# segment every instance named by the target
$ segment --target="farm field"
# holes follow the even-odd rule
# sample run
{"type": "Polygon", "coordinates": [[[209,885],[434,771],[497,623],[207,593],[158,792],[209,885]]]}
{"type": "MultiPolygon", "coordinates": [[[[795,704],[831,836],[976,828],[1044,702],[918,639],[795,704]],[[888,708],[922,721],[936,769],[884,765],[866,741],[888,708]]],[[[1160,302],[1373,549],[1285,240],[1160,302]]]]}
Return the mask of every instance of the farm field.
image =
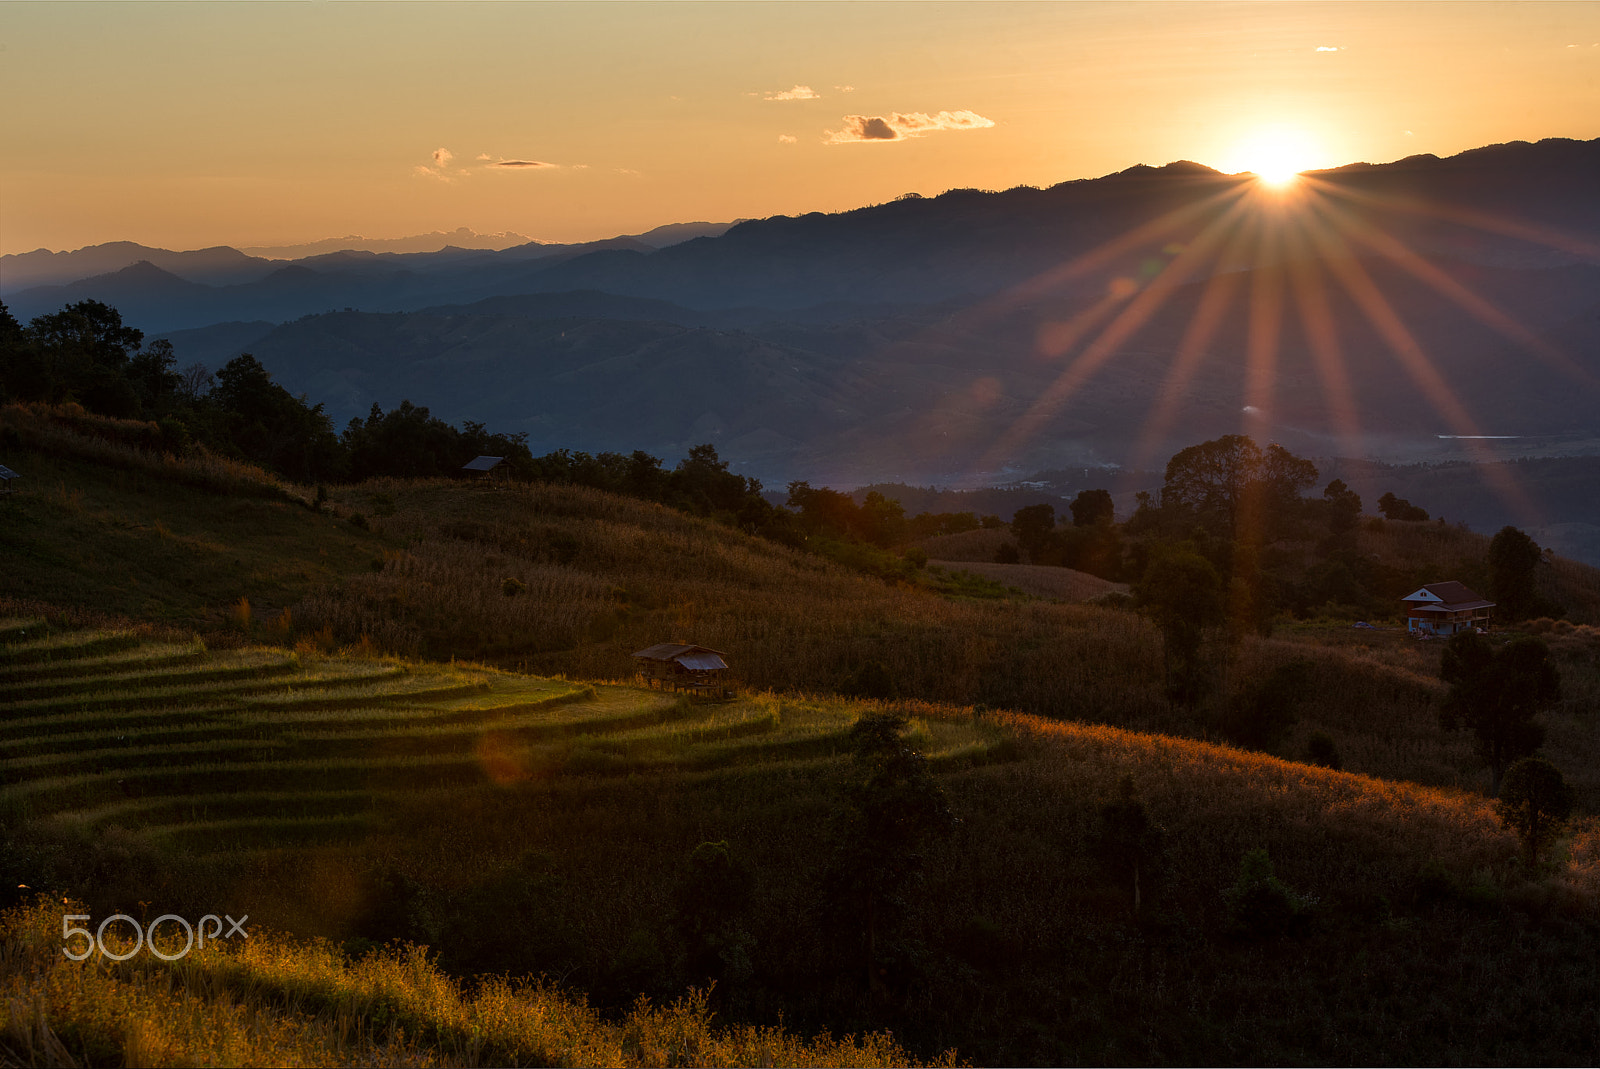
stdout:
{"type": "MultiPolygon", "coordinates": [[[[0,646],[0,805],[13,816],[82,834],[112,823],[146,840],[238,849],[282,844],[346,841],[383,826],[396,804],[429,792],[435,805],[448,806],[461,794],[574,773],[590,776],[832,759],[845,752],[846,716],[760,696],[723,703],[696,703],[659,690],[617,685],[582,685],[483,668],[352,656],[320,656],[258,646],[210,653],[199,643],[152,643],[124,631],[86,631],[19,639],[45,629],[42,621],[0,620],[0,635],[18,639],[0,646]]],[[[993,742],[983,733],[938,721],[922,729],[927,753],[936,762],[981,756],[993,742]]]]}
{"type": "MultiPolygon", "coordinates": [[[[1355,1062],[1436,1049],[1444,1029],[1465,1061],[1489,1051],[1584,1050],[1599,977],[1591,913],[1600,899],[1600,829],[1582,822],[1543,871],[1523,872],[1514,842],[1481,796],[1342,773],[1190,740],[953,707],[896,702],[956,817],[948,836],[929,842],[924,871],[889,942],[881,991],[863,1000],[826,876],[854,775],[845,732],[859,716],[886,706],[763,694],[698,706],[646,688],[537,678],[480,666],[250,646],[220,650],[113,629],[49,630],[41,619],[0,620],[0,809],[14,864],[31,864],[98,917],[152,902],[181,915],[248,912],[262,942],[174,967],[143,958],[91,974],[113,1017],[91,1013],[52,954],[48,910],[37,904],[4,922],[8,960],[40,962],[7,996],[101,1059],[243,1061],[217,1051],[276,1050],[287,1060],[394,1061],[408,1041],[377,1021],[403,1022],[426,1042],[406,1058],[435,1065],[487,1057],[647,1065],[672,1035],[694,1034],[702,1052],[789,1050],[777,1060],[880,1064],[957,1055],[989,1063],[1282,1061],[1295,1054],[1355,1062]],[[695,999],[681,895],[697,844],[718,842],[749,880],[708,994],[695,999]],[[1265,851],[1303,917],[1289,935],[1234,933],[1229,896],[1251,851],[1265,851]],[[1103,814],[1121,790],[1134,792],[1158,831],[1140,901],[1103,845],[1103,814]],[[1508,998],[1540,1007],[1525,1023],[1495,1011],[1461,1033],[1463,1008],[1508,998]],[[1392,987],[1381,1013],[1359,992],[1374,970],[1392,987]],[[499,1023],[520,1012],[565,1025],[536,1033],[499,1023]],[[221,984],[258,1009],[246,1020],[215,996],[221,984]],[[837,1042],[825,1036],[886,1028],[896,1038],[837,1042]],[[427,950],[378,949],[396,938],[427,950]],[[137,992],[167,990],[158,1006],[137,992]]],[[[27,1032],[32,1060],[45,1059],[43,1033],[27,1032]]]]}
{"type": "MultiPolygon", "coordinates": [[[[1163,695],[1161,632],[1128,608],[1024,596],[1021,582],[928,584],[861,570],[665,507],[582,487],[534,483],[492,492],[439,480],[379,480],[315,495],[250,474],[67,449],[26,459],[51,481],[17,500],[0,545],[25,563],[0,606],[0,902],[22,907],[0,926],[0,953],[19,963],[0,1002],[0,1059],[58,1061],[151,1063],[313,1062],[896,1063],[945,1057],[1009,1064],[1591,1060],[1600,994],[1600,832],[1585,816],[1532,868],[1497,817],[1471,737],[1440,729],[1439,648],[1329,614],[1280,622],[1273,634],[1208,635],[1216,691],[1188,710],[1163,695]],[[922,755],[951,821],[922,845],[892,903],[869,976],[842,875],[871,783],[848,738],[858,719],[888,710],[909,720],[899,743],[922,755]],[[67,971],[58,955],[63,898],[92,916],[249,915],[262,955],[67,971]],[[630,684],[631,652],[671,637],[725,650],[746,692],[735,702],[698,705],[630,684]],[[1282,734],[1251,751],[1224,746],[1226,717],[1280,669],[1303,683],[1282,734]],[[1279,888],[1288,913],[1262,931],[1236,905],[1250,887],[1279,888]],[[1111,833],[1127,804],[1146,815],[1136,878],[1111,833]],[[1316,735],[1334,744],[1343,772],[1307,763],[1316,735]],[[560,1034],[507,1030],[506,1019],[540,1012],[560,1034]],[[117,567],[124,553],[146,562],[135,576],[117,567]]],[[[1544,747],[1588,814],[1600,806],[1596,574],[1559,561],[1551,576],[1572,618],[1525,625],[1546,639],[1563,680],[1544,747]]],[[[1364,523],[1358,545],[1397,575],[1470,574],[1487,541],[1455,527],[1364,523]]]]}

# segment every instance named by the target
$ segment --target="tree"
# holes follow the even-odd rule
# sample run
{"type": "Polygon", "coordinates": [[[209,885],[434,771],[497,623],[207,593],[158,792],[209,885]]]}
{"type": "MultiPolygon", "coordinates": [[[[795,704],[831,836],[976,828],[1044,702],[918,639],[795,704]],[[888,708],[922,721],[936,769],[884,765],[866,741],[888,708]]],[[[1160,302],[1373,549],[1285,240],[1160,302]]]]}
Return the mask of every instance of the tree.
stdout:
{"type": "Polygon", "coordinates": [[[725,983],[747,980],[751,972],[749,953],[753,941],[741,922],[753,898],[754,880],[749,871],[735,860],[727,841],[701,843],[689,854],[685,873],[677,888],[675,917],[688,954],[687,968],[696,983],[708,978],[725,983]]]}
{"type": "Polygon", "coordinates": [[[1359,519],[1362,508],[1362,501],[1359,495],[1352,490],[1341,480],[1335,478],[1324,488],[1323,496],[1329,520],[1329,528],[1331,532],[1338,533],[1354,529],[1359,519]]]}
{"type": "Polygon", "coordinates": [[[1379,510],[1387,519],[1410,522],[1422,522],[1430,519],[1427,511],[1402,498],[1398,498],[1391,492],[1386,492],[1378,501],[1379,510]]]}
{"type": "Polygon", "coordinates": [[[1518,759],[1531,755],[1542,743],[1546,730],[1533,719],[1560,699],[1560,676],[1543,641],[1533,637],[1518,637],[1496,651],[1484,636],[1466,631],[1449,639],[1441,661],[1441,678],[1452,685],[1440,711],[1441,726],[1446,730],[1471,729],[1476,739],[1479,756],[1491,768],[1492,794],[1499,794],[1505,769],[1518,759]]]}
{"type": "Polygon", "coordinates": [[[1148,611],[1163,632],[1164,674],[1169,699],[1191,707],[1198,701],[1205,687],[1205,674],[1200,652],[1204,629],[1220,620],[1222,613],[1221,582],[1215,567],[1191,548],[1172,549],[1153,560],[1146,569],[1135,591],[1137,602],[1148,611]]]}
{"type": "Polygon", "coordinates": [[[1203,524],[1228,535],[1267,542],[1296,513],[1301,492],[1313,484],[1318,474],[1312,462],[1295,456],[1278,444],[1271,444],[1264,453],[1248,435],[1230,435],[1181,450],[1168,461],[1161,497],[1161,509],[1191,513],[1203,524]]]}
{"type": "Polygon", "coordinates": [[[1074,527],[1090,527],[1114,523],[1114,503],[1109,491],[1102,489],[1080,491],[1069,505],[1074,527]]]}
{"type": "Polygon", "coordinates": [[[1102,860],[1118,878],[1131,886],[1132,911],[1136,916],[1141,910],[1144,887],[1153,871],[1159,867],[1165,831],[1151,820],[1143,804],[1137,797],[1131,775],[1124,775],[1119,783],[1118,799],[1101,807],[1095,845],[1102,860]]]}
{"type": "Polygon", "coordinates": [[[1055,510],[1049,503],[1028,506],[1017,510],[1014,514],[1011,523],[1012,532],[1020,548],[1034,561],[1041,556],[1048,546],[1056,526],[1055,510]]]}
{"type": "Polygon", "coordinates": [[[940,786],[935,782],[924,758],[901,737],[909,721],[897,713],[872,713],[853,724],[849,736],[858,774],[865,774],[846,789],[847,807],[833,828],[834,854],[826,879],[835,914],[859,945],[869,990],[878,989],[878,965],[885,941],[908,906],[904,895],[921,874],[924,847],[931,838],[949,833],[955,822],[940,786]]]}
{"type": "Polygon", "coordinates": [[[1311,662],[1294,661],[1276,667],[1260,682],[1248,687],[1225,708],[1219,725],[1224,735],[1239,746],[1265,751],[1275,748],[1298,719],[1297,709],[1304,696],[1312,690],[1311,662]]]}
{"type": "Polygon", "coordinates": [[[1537,758],[1525,757],[1513,763],[1506,773],[1495,805],[1502,823],[1517,834],[1523,845],[1528,865],[1536,866],[1540,852],[1552,844],[1565,827],[1573,809],[1573,793],[1559,770],[1549,762],[1537,758]]]}
{"type": "Polygon", "coordinates": [[[1290,932],[1301,925],[1313,900],[1292,890],[1276,877],[1274,865],[1265,849],[1257,849],[1247,853],[1242,859],[1238,881],[1223,893],[1234,935],[1255,939],[1274,938],[1290,932]]]}
{"type": "Polygon", "coordinates": [[[1545,607],[1536,590],[1537,568],[1543,558],[1540,548],[1528,535],[1513,526],[1504,526],[1492,539],[1488,553],[1490,595],[1497,604],[1497,608],[1507,619],[1518,620],[1538,613],[1545,607]]]}
{"type": "Polygon", "coordinates": [[[1252,439],[1243,435],[1226,435],[1221,438],[1185,448],[1171,458],[1166,468],[1161,500],[1163,509],[1173,508],[1193,512],[1202,517],[1221,518],[1230,532],[1234,528],[1247,488],[1255,479],[1262,461],[1261,452],[1252,439]]]}

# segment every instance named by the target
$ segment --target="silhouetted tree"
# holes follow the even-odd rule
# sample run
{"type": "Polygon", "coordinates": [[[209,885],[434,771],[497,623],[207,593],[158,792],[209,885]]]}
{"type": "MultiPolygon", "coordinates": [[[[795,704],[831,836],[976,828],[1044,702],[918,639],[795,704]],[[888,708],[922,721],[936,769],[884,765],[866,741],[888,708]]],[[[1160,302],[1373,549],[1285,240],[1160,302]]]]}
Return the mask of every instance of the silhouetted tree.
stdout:
{"type": "Polygon", "coordinates": [[[1334,770],[1342,769],[1342,758],[1332,737],[1323,732],[1315,732],[1308,738],[1306,756],[1309,763],[1334,770]]]}
{"type": "Polygon", "coordinates": [[[1044,503],[1023,507],[1014,513],[1011,523],[1011,530],[1020,548],[1036,564],[1048,546],[1055,531],[1056,521],[1055,509],[1050,504],[1044,503]]]}
{"type": "Polygon", "coordinates": [[[675,917],[687,954],[687,969],[694,983],[710,980],[739,983],[749,978],[752,970],[749,956],[752,940],[742,922],[753,896],[754,881],[749,871],[734,859],[727,841],[701,843],[689,854],[685,872],[677,888],[675,917]]]}
{"type": "Polygon", "coordinates": [[[1386,492],[1378,501],[1379,510],[1387,519],[1411,522],[1421,522],[1430,519],[1427,511],[1410,503],[1407,499],[1398,498],[1391,492],[1386,492]]]}
{"type": "Polygon", "coordinates": [[[1200,655],[1204,630],[1219,621],[1222,615],[1221,582],[1215,567],[1192,549],[1178,548],[1162,553],[1146,568],[1135,590],[1137,602],[1149,612],[1163,633],[1164,671],[1168,698],[1191,708],[1203,694],[1206,682],[1205,668],[1200,655]]]}
{"type": "Polygon", "coordinates": [[[846,792],[847,807],[833,829],[833,856],[825,882],[834,911],[860,949],[869,991],[879,987],[878,966],[886,937],[893,932],[907,905],[905,896],[921,875],[924,848],[931,838],[949,833],[954,823],[947,801],[920,754],[901,737],[908,720],[897,713],[876,713],[863,716],[849,731],[857,774],[864,776],[850,784],[846,792]]]}
{"type": "Polygon", "coordinates": [[[1297,708],[1311,687],[1311,664],[1304,661],[1295,661],[1275,667],[1264,679],[1249,686],[1231,702],[1223,712],[1220,729],[1232,741],[1247,748],[1270,751],[1280,743],[1287,732],[1298,720],[1297,708]]]}
{"type": "Polygon", "coordinates": [[[1143,804],[1137,797],[1131,775],[1124,775],[1119,783],[1117,800],[1101,806],[1095,846],[1102,860],[1131,890],[1132,911],[1136,916],[1140,911],[1145,890],[1153,875],[1159,868],[1164,840],[1164,830],[1150,819],[1143,804]]]}
{"type": "Polygon", "coordinates": [[[1528,535],[1513,526],[1504,526],[1491,540],[1488,557],[1489,571],[1489,594],[1497,604],[1497,611],[1507,619],[1516,620],[1547,613],[1549,608],[1539,596],[1537,589],[1537,568],[1543,558],[1539,547],[1528,535]]]}
{"type": "Polygon", "coordinates": [[[1359,495],[1352,490],[1341,480],[1335,478],[1325,487],[1322,495],[1326,505],[1330,532],[1339,533],[1353,529],[1359,520],[1362,507],[1362,501],[1359,495]]]}
{"type": "Polygon", "coordinates": [[[1263,452],[1248,435],[1230,435],[1183,449],[1168,461],[1161,496],[1161,510],[1189,515],[1218,534],[1258,541],[1269,541],[1296,515],[1301,492],[1313,484],[1318,474],[1314,464],[1273,443],[1263,452]]]}
{"type": "Polygon", "coordinates": [[[1114,504],[1109,491],[1102,489],[1080,491],[1070,504],[1073,526],[1078,527],[1090,527],[1102,524],[1110,524],[1114,522],[1114,504]]]}
{"type": "Polygon", "coordinates": [[[251,354],[241,354],[219,369],[207,401],[221,414],[226,437],[223,443],[247,459],[298,480],[309,482],[342,476],[343,450],[320,403],[312,406],[272,381],[272,376],[251,354]]]}
{"type": "Polygon", "coordinates": [[[1541,852],[1554,842],[1564,828],[1574,806],[1573,793],[1559,770],[1548,761],[1525,756],[1510,766],[1505,775],[1496,805],[1502,823],[1517,834],[1523,845],[1528,866],[1535,867],[1541,852]]]}
{"type": "Polygon", "coordinates": [[[1543,742],[1546,730],[1533,719],[1560,699],[1560,679],[1544,641],[1529,636],[1515,639],[1496,651],[1485,637],[1474,632],[1464,632],[1449,639],[1441,661],[1441,678],[1452,686],[1441,708],[1441,725],[1445,730],[1470,729],[1474,734],[1479,755],[1491,770],[1492,793],[1499,794],[1505,769],[1515,760],[1532,754],[1543,742]]]}

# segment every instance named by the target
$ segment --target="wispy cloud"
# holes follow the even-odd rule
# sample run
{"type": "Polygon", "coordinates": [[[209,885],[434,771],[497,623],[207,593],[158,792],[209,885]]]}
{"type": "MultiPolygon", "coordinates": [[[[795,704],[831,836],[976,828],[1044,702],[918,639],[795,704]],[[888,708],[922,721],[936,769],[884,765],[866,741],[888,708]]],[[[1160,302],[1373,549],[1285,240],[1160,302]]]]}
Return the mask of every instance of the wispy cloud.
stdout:
{"type": "Polygon", "coordinates": [[[796,143],[798,139],[794,136],[786,134],[781,134],[776,138],[780,143],[789,144],[796,143]]]}
{"type": "Polygon", "coordinates": [[[495,171],[562,170],[564,165],[524,158],[510,159],[480,152],[468,163],[457,163],[455,155],[448,148],[440,147],[429,154],[433,164],[420,164],[413,167],[414,176],[448,183],[468,177],[480,170],[495,171]]]}
{"type": "Polygon", "coordinates": [[[1321,53],[1332,52],[1336,52],[1342,49],[1338,46],[1317,46],[1314,51],[1321,53]]]}
{"type": "Polygon", "coordinates": [[[849,93],[855,91],[855,87],[851,85],[834,86],[835,91],[841,93],[849,93]]]}
{"type": "Polygon", "coordinates": [[[820,94],[816,93],[811,87],[797,84],[790,89],[765,94],[764,99],[770,101],[808,100],[820,99],[820,94]]]}
{"type": "Polygon", "coordinates": [[[887,116],[846,115],[842,118],[846,126],[840,130],[826,131],[825,143],[835,144],[856,142],[895,141],[924,136],[937,131],[985,129],[995,126],[995,122],[969,110],[943,111],[933,115],[925,113],[893,113],[887,116]]]}

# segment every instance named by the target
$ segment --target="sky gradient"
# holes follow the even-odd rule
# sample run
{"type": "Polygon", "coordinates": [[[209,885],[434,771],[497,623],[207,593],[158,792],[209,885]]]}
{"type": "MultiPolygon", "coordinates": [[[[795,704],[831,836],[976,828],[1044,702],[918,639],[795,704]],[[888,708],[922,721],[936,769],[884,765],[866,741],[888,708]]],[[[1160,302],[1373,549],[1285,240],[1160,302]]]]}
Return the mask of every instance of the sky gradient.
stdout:
{"type": "Polygon", "coordinates": [[[0,253],[66,249],[120,239],[173,249],[284,244],[349,234],[382,239],[439,230],[514,231],[551,242],[596,239],[670,223],[849,209],[911,192],[1040,185],[1186,158],[1230,171],[1257,169],[1263,148],[1290,146],[1299,167],[1387,161],[1423,151],[1441,155],[1508,140],[1600,137],[1600,4],[1059,4],[270,4],[0,3],[0,253]]]}

